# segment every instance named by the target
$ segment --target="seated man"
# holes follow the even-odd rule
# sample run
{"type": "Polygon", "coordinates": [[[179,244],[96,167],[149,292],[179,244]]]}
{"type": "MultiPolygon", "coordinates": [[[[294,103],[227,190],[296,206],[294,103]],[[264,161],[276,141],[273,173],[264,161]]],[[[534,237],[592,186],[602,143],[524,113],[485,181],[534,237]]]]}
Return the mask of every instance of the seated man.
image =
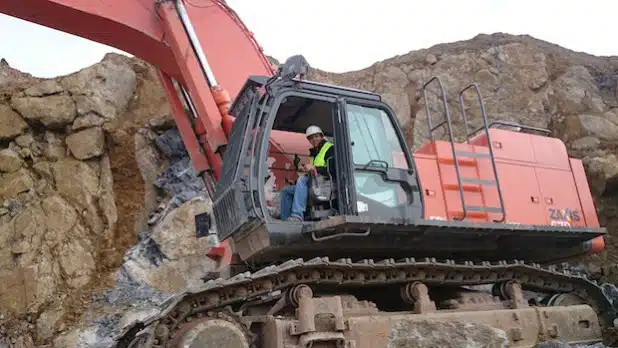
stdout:
{"type": "MultiPolygon", "coordinates": [[[[333,143],[326,140],[322,131],[318,126],[312,125],[306,129],[306,136],[312,146],[310,150],[310,157],[311,161],[309,165],[303,166],[305,173],[314,169],[321,175],[335,177],[334,152],[333,143]],[[327,170],[328,163],[330,166],[327,170]]],[[[309,184],[309,176],[305,175],[298,179],[295,185],[286,186],[281,190],[280,197],[280,216],[281,220],[296,221],[303,221],[304,214],[306,209],[309,191],[308,182],[309,184]]]]}

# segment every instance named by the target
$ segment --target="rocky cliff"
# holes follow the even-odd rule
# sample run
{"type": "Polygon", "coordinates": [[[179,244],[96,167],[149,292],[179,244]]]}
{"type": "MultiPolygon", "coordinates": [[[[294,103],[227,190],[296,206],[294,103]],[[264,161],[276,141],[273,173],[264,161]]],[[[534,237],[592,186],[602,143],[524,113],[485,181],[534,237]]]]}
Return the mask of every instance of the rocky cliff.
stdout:
{"type": "MultiPolygon", "coordinates": [[[[203,188],[190,167],[186,151],[172,121],[165,97],[152,67],[136,59],[110,54],[96,65],[57,79],[38,79],[11,68],[6,61],[0,61],[0,347],[108,347],[113,329],[148,313],[170,293],[197,283],[212,264],[203,256],[209,245],[207,238],[195,238],[193,215],[210,209],[210,202],[203,198],[203,188]]],[[[618,57],[598,57],[577,53],[527,36],[482,35],[468,41],[439,45],[379,62],[364,70],[337,75],[312,68],[311,79],[378,92],[393,107],[404,126],[411,148],[424,142],[427,128],[419,86],[436,74],[445,84],[450,110],[456,120],[456,132],[461,138],[462,124],[458,119],[457,92],[473,80],[480,84],[489,118],[514,121],[547,128],[567,143],[571,155],[584,159],[603,226],[616,230],[618,160],[614,154],[618,137],[618,57]]],[[[596,276],[615,280],[614,264],[618,264],[614,238],[610,237],[608,253],[584,261],[596,276]]],[[[474,99],[466,96],[467,114],[476,128],[480,119],[474,99]]],[[[439,115],[433,88],[429,93],[433,115],[439,115]]]]}
{"type": "MultiPolygon", "coordinates": [[[[193,195],[186,192],[196,185],[174,175],[180,166],[189,167],[188,159],[177,165],[175,154],[183,155],[180,139],[172,130],[170,136],[162,133],[173,125],[164,94],[151,67],[140,61],[111,53],[100,63],[70,75],[52,79],[37,79],[13,69],[4,60],[0,65],[0,302],[2,332],[10,343],[17,347],[50,343],[58,332],[65,331],[84,319],[87,307],[92,311],[93,295],[115,286],[118,280],[118,271],[129,247],[136,244],[139,232],[145,231],[156,221],[167,202],[181,203],[199,194],[199,184],[193,195]],[[165,168],[175,164],[176,171],[165,173],[165,168]],[[179,184],[182,189],[168,188],[179,184]]],[[[173,244],[175,240],[166,240],[167,223],[175,224],[183,210],[179,209],[155,230],[156,240],[163,246],[173,244]]],[[[187,285],[170,279],[175,273],[169,271],[154,282],[179,287],[187,285]]],[[[203,208],[206,203],[199,200],[189,205],[190,213],[198,206],[203,208]]],[[[177,272],[181,280],[188,273],[187,265],[177,272]]],[[[162,268],[144,273],[153,278],[162,268]]],[[[200,260],[200,268],[207,267],[200,260]]]]}

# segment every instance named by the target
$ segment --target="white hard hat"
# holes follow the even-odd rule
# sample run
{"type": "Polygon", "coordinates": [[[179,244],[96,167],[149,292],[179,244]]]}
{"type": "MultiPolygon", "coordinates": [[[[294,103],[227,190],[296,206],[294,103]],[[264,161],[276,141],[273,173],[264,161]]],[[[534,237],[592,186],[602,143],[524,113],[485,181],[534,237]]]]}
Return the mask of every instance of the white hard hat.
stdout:
{"type": "Polygon", "coordinates": [[[308,127],[306,131],[306,137],[310,137],[311,135],[318,134],[323,134],[322,129],[321,131],[320,127],[313,125],[312,125],[308,127]]]}

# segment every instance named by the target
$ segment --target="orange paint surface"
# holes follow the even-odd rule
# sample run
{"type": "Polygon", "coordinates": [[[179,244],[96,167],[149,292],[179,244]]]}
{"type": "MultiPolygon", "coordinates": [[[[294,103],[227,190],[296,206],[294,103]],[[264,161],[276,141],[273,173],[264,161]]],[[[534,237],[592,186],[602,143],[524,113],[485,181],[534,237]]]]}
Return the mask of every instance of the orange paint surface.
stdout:
{"type": "MultiPolygon", "coordinates": [[[[581,161],[569,158],[564,143],[558,139],[491,128],[490,135],[492,140],[498,175],[503,197],[507,223],[539,225],[564,225],[584,227],[598,227],[598,220],[581,161]]],[[[452,220],[457,216],[462,216],[463,210],[450,142],[435,141],[427,144],[416,152],[414,156],[425,201],[425,218],[452,220]]],[[[483,133],[471,140],[471,144],[456,144],[456,151],[467,153],[458,157],[459,168],[461,178],[491,181],[495,179],[490,159],[477,157],[471,154],[488,154],[487,139],[483,133]]],[[[483,185],[476,183],[463,183],[464,198],[466,206],[493,207],[500,207],[497,186],[483,185]]],[[[501,213],[469,212],[466,221],[491,222],[502,217],[501,213]]]]}

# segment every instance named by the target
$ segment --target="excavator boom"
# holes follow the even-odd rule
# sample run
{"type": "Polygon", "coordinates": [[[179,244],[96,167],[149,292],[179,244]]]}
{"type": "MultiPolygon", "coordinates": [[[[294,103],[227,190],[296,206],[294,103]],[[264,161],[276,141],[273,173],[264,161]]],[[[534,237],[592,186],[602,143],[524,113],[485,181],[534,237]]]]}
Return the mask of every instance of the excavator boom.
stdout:
{"type": "Polygon", "coordinates": [[[222,265],[218,278],[170,298],[154,316],[126,325],[117,338],[118,348],[171,347],[240,347],[285,348],[326,347],[369,348],[395,346],[405,331],[420,325],[446,331],[466,330],[468,321],[503,329],[512,347],[532,347],[542,340],[557,339],[575,343],[598,343],[605,331],[613,331],[618,313],[602,287],[585,277],[554,266],[557,258],[602,251],[605,229],[600,228],[581,162],[569,158],[560,140],[489,128],[478,87],[471,85],[478,94],[484,125],[479,134],[468,133],[466,143],[454,143],[446,98],[438,77],[427,82],[440,83],[446,118],[434,127],[428,114],[430,137],[436,127],[446,125],[450,141],[434,141],[411,155],[394,112],[374,93],[304,81],[305,60],[297,55],[275,70],[237,14],[222,0],[0,0],[0,12],[117,48],[155,65],[178,127],[197,174],[203,178],[211,198],[221,244],[208,253],[222,265]],[[294,223],[271,216],[272,195],[265,191],[284,186],[298,155],[308,153],[303,129],[317,122],[334,138],[337,177],[328,177],[329,194],[316,189],[318,178],[307,179],[311,188],[309,221],[294,223]],[[538,190],[531,194],[516,188],[524,175],[538,190]],[[516,146],[510,140],[527,139],[529,146],[516,146]],[[555,202],[568,207],[551,207],[549,217],[545,208],[555,202]],[[496,155],[492,143],[499,143],[503,151],[496,155]],[[550,185],[556,177],[562,178],[560,187],[550,185]],[[502,192],[500,180],[511,187],[502,192]],[[503,261],[502,256],[525,259],[503,261]],[[545,267],[528,261],[549,263],[545,267]],[[547,191],[556,197],[548,201],[547,191]]]}
{"type": "Polygon", "coordinates": [[[218,153],[227,142],[222,125],[222,120],[225,115],[225,107],[238,92],[249,75],[269,75],[273,73],[271,65],[254,38],[235,13],[224,1],[209,1],[202,5],[193,2],[158,0],[113,0],[104,2],[83,0],[0,0],[0,12],[15,17],[85,38],[120,49],[152,64],[160,70],[160,78],[172,105],[176,121],[197,172],[201,174],[208,172],[215,178],[219,175],[222,157],[218,153]],[[189,117],[180,105],[189,103],[197,113],[189,117]],[[178,84],[184,98],[179,97],[179,92],[172,81],[178,84]],[[208,51],[207,59],[202,51],[208,51]]]}

